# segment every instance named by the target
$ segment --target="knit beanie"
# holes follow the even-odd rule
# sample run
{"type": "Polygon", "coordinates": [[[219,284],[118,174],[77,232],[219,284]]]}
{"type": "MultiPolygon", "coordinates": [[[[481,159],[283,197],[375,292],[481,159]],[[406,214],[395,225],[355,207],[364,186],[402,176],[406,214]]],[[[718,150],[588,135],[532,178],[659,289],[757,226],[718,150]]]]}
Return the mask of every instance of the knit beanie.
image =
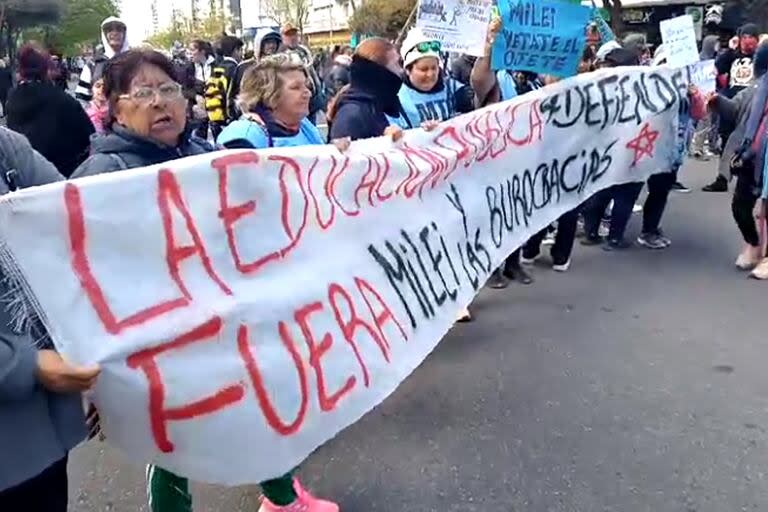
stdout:
{"type": "Polygon", "coordinates": [[[760,31],[757,25],[753,23],[747,23],[740,28],[738,32],[739,36],[752,36],[756,38],[760,36],[760,31]]]}

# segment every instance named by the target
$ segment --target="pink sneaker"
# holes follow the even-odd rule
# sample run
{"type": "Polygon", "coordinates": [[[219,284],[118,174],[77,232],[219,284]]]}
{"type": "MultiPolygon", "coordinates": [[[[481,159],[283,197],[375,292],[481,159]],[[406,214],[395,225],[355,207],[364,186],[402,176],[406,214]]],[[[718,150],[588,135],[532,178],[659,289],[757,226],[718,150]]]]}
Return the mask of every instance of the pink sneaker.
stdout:
{"type": "Polygon", "coordinates": [[[263,499],[259,512],[339,512],[339,506],[334,503],[316,498],[303,488],[298,480],[294,477],[294,489],[297,495],[297,499],[294,503],[284,506],[278,506],[272,503],[266,498],[263,499]]]}

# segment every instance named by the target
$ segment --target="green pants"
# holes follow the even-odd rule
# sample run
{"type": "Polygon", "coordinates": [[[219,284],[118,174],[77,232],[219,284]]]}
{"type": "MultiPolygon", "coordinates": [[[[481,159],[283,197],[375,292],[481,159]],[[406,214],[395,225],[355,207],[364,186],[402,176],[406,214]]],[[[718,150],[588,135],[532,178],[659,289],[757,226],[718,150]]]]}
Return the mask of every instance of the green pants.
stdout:
{"type": "MultiPolygon", "coordinates": [[[[149,503],[150,512],[192,512],[192,497],[190,493],[188,480],[156,466],[149,465],[147,469],[147,488],[149,503]]],[[[293,503],[297,497],[294,490],[292,473],[289,473],[281,477],[261,483],[262,492],[269,501],[278,506],[284,506],[293,503]]]]}

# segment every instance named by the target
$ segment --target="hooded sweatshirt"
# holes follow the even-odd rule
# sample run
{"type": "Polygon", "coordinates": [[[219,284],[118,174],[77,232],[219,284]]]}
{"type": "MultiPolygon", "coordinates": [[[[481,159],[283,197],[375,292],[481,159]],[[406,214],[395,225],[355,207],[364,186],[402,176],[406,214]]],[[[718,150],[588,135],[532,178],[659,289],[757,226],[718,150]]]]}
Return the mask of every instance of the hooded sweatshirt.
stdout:
{"type": "MultiPolygon", "coordinates": [[[[48,392],[36,379],[37,348],[52,348],[50,339],[41,328],[33,329],[30,325],[40,325],[34,322],[24,327],[18,325],[14,310],[7,302],[12,291],[6,276],[0,270],[0,357],[0,463],[0,493],[34,477],[65,457],[67,453],[85,438],[86,431],[81,394],[59,394],[48,392]]],[[[0,172],[0,196],[9,193],[9,181],[19,188],[38,186],[64,180],[54,167],[32,148],[24,136],[0,127],[0,161],[5,171],[0,172]],[[16,169],[16,177],[12,180],[6,179],[5,172],[16,169]]]]}
{"type": "Polygon", "coordinates": [[[93,64],[85,66],[82,71],[75,93],[76,98],[86,104],[91,101],[92,97],[91,90],[95,75],[101,76],[103,69],[107,62],[115,56],[128,50],[129,48],[127,29],[127,25],[122,19],[112,16],[105,19],[100,26],[102,44],[104,48],[104,55],[95,56],[93,64]],[[121,23],[126,29],[122,47],[117,53],[110,46],[103,28],[110,23],[121,23]]]}
{"type": "Polygon", "coordinates": [[[333,97],[346,85],[350,83],[350,73],[349,69],[352,61],[352,57],[345,55],[338,55],[335,58],[331,68],[325,77],[324,81],[325,87],[328,97],[333,97]]]}
{"type": "Polygon", "coordinates": [[[700,54],[700,60],[705,61],[715,59],[717,55],[717,50],[719,43],[719,37],[716,35],[709,35],[705,36],[702,42],[702,48],[700,54]]]}
{"type": "Polygon", "coordinates": [[[264,44],[271,40],[276,42],[278,50],[282,42],[282,37],[279,32],[272,29],[258,32],[254,40],[254,58],[243,61],[236,68],[229,91],[229,101],[231,118],[236,119],[241,115],[237,106],[237,99],[240,93],[242,81],[246,72],[254,65],[260,61],[263,56],[264,44]]]}
{"type": "MultiPolygon", "coordinates": [[[[719,174],[727,177],[730,173],[730,163],[734,156],[744,148],[745,137],[747,136],[749,118],[754,106],[755,100],[758,90],[758,83],[754,81],[749,86],[743,89],[732,99],[722,94],[717,95],[712,105],[712,109],[716,111],[723,122],[735,124],[735,128],[727,140],[720,162],[719,174]]],[[[759,48],[754,62],[759,65],[754,66],[753,72],[758,79],[763,78],[768,70],[768,46],[759,48]],[[764,57],[766,62],[762,66],[764,57]]],[[[762,169],[757,165],[755,171],[758,178],[758,183],[762,181],[762,169]]]]}

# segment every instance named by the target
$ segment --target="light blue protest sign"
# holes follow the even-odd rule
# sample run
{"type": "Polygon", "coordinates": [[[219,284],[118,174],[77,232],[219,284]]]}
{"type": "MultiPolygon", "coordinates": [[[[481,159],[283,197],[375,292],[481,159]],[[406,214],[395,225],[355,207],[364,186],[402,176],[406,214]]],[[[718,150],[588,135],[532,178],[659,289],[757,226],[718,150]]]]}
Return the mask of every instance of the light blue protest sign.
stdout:
{"type": "Polygon", "coordinates": [[[562,77],[575,75],[586,41],[586,28],[591,19],[592,13],[591,8],[558,0],[499,0],[498,4],[500,16],[502,20],[502,29],[493,46],[492,63],[493,69],[502,69],[533,72],[562,77]]]}

